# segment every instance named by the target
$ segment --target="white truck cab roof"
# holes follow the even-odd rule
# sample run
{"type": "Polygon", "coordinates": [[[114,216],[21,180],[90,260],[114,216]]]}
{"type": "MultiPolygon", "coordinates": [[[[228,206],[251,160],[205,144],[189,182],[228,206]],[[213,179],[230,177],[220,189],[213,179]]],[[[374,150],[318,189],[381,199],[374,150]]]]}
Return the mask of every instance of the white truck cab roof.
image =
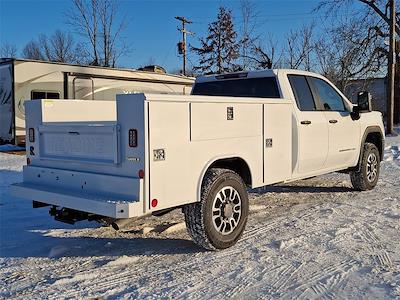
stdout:
{"type": "Polygon", "coordinates": [[[309,76],[321,78],[325,78],[324,77],[316,73],[311,72],[307,71],[292,69],[265,69],[267,70],[246,71],[234,72],[230,73],[220,74],[206,75],[197,77],[195,82],[198,83],[214,81],[226,79],[255,78],[266,77],[270,77],[287,74],[292,74],[309,76]]]}

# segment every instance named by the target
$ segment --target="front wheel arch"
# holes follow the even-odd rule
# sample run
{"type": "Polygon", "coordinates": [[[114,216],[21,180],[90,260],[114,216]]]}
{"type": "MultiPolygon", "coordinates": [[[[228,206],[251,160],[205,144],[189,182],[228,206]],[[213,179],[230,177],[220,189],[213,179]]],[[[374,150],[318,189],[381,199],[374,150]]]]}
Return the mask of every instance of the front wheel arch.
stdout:
{"type": "Polygon", "coordinates": [[[359,158],[357,167],[358,166],[359,167],[361,159],[362,159],[362,153],[364,149],[364,145],[367,143],[371,143],[374,144],[377,148],[379,152],[381,162],[383,160],[384,150],[384,136],[379,126],[370,126],[365,129],[365,130],[361,140],[359,158]]]}

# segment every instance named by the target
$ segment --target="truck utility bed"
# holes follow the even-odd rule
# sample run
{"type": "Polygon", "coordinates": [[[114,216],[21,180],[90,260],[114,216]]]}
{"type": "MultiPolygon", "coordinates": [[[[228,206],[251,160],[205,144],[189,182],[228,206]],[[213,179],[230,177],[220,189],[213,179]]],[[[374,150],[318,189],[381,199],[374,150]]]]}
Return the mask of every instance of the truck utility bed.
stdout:
{"type": "MultiPolygon", "coordinates": [[[[144,167],[144,145],[130,150],[121,151],[121,143],[127,142],[120,135],[120,126],[117,122],[116,105],[115,101],[90,101],[70,100],[39,100],[26,102],[26,108],[29,113],[27,121],[29,140],[27,147],[28,157],[28,165],[24,167],[23,175],[24,181],[13,186],[12,191],[15,195],[24,198],[29,197],[39,202],[113,218],[128,218],[143,215],[143,178],[139,178],[138,171],[144,167]],[[138,162],[132,166],[130,161],[121,159],[127,152],[138,158],[138,162]]],[[[135,123],[135,128],[143,130],[143,119],[130,120],[135,123]]],[[[143,113],[137,115],[144,117],[143,113]]]]}
{"type": "Polygon", "coordinates": [[[229,97],[188,96],[149,94],[117,95],[117,101],[35,100],[26,102],[27,120],[27,153],[29,165],[24,167],[24,181],[12,188],[15,195],[45,203],[114,218],[124,218],[138,216],[183,205],[197,201],[201,188],[201,179],[210,165],[219,158],[230,157],[244,160],[251,170],[251,186],[257,186],[283,180],[291,176],[291,153],[283,150],[291,149],[291,102],[283,99],[264,99],[229,97]],[[274,143],[274,147],[264,147],[266,138],[274,143]],[[278,162],[275,158],[278,154],[283,160],[278,162]],[[265,163],[270,167],[265,171],[262,167],[265,163]]]}

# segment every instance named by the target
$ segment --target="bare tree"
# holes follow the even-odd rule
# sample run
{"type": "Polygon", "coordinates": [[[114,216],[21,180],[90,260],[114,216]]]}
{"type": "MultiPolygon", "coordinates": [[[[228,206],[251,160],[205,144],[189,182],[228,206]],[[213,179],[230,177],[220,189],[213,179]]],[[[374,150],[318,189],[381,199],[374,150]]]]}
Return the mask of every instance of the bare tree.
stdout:
{"type": "MultiPolygon", "coordinates": [[[[388,2],[387,0],[357,0],[359,3],[364,4],[367,9],[362,13],[365,15],[378,17],[382,21],[388,26],[390,22],[388,2]]],[[[335,14],[339,12],[343,9],[348,10],[351,5],[355,0],[337,0],[333,1],[329,0],[324,0],[315,8],[318,10],[325,9],[328,16],[330,14],[335,14]]],[[[397,23],[395,29],[398,35],[400,35],[400,15],[397,15],[397,23]]],[[[397,3],[397,12],[400,8],[400,3],[397,3]]]]}
{"type": "MultiPolygon", "coordinates": [[[[350,12],[354,14],[353,19],[353,23],[360,24],[363,30],[358,33],[358,37],[361,42],[359,45],[365,48],[365,52],[370,55],[364,55],[364,59],[358,63],[366,67],[370,66],[377,71],[375,74],[385,74],[384,68],[389,58],[387,48],[384,44],[384,40],[389,36],[389,4],[388,0],[356,0],[359,4],[363,5],[364,9],[359,9],[358,12],[352,9],[354,1],[348,0],[341,0],[331,1],[325,0],[320,2],[317,10],[325,10],[327,16],[335,16],[341,12],[350,12]],[[379,68],[376,67],[378,64],[379,68]]],[[[395,108],[394,121],[400,123],[400,89],[399,85],[400,63],[397,63],[396,71],[397,89],[395,89],[395,108]]],[[[400,14],[397,14],[396,21],[395,32],[400,36],[400,14]]],[[[400,11],[400,2],[397,2],[397,11],[400,11]]],[[[400,61],[400,53],[397,51],[397,60],[400,61]]],[[[361,73],[354,76],[366,76],[361,73]]]]}
{"type": "Polygon", "coordinates": [[[366,35],[361,34],[363,31],[362,24],[357,22],[353,22],[340,25],[333,29],[325,31],[325,35],[316,43],[315,56],[317,58],[318,66],[317,64],[318,71],[327,77],[339,87],[342,91],[346,91],[346,89],[351,80],[355,78],[367,78],[380,71],[385,60],[386,54],[385,50],[376,38],[376,31],[370,30],[366,35]]]}
{"type": "Polygon", "coordinates": [[[73,10],[66,14],[67,18],[67,23],[71,25],[78,33],[87,39],[89,46],[87,51],[91,65],[98,65],[115,67],[119,58],[129,52],[129,48],[124,42],[122,34],[126,26],[126,17],[120,18],[118,23],[118,2],[115,0],[73,0],[73,10]]]}
{"type": "Polygon", "coordinates": [[[75,63],[80,61],[78,48],[79,50],[80,46],[79,45],[75,46],[75,43],[71,34],[68,34],[59,30],[58,30],[49,38],[43,34],[39,36],[39,43],[41,47],[46,59],[50,61],[59,62],[75,63]]]}
{"type": "Polygon", "coordinates": [[[277,68],[281,66],[282,62],[282,57],[283,53],[281,48],[277,39],[274,38],[273,34],[268,34],[266,39],[258,39],[253,43],[249,53],[248,60],[250,66],[255,69],[268,69],[277,68]]]}
{"type": "Polygon", "coordinates": [[[31,40],[31,41],[27,43],[25,47],[23,48],[22,53],[23,57],[28,59],[39,60],[43,60],[46,58],[45,57],[40,46],[38,42],[34,40],[31,40]]]}
{"type": "Polygon", "coordinates": [[[254,62],[257,65],[261,65],[257,61],[256,57],[253,56],[255,48],[259,46],[259,37],[256,33],[257,26],[259,14],[256,10],[254,3],[249,0],[241,0],[240,3],[241,18],[240,39],[240,51],[241,69],[246,70],[255,67],[254,62]]]}
{"type": "Polygon", "coordinates": [[[23,56],[28,59],[43,60],[58,62],[71,63],[80,63],[83,55],[81,51],[81,45],[75,43],[73,39],[71,34],[68,34],[57,29],[49,38],[44,34],[39,35],[38,40],[32,40],[24,47],[23,52],[23,56]]]}
{"type": "Polygon", "coordinates": [[[9,58],[15,58],[17,54],[17,47],[13,44],[12,44],[5,42],[7,43],[2,44],[0,48],[0,57],[9,58]]]}
{"type": "Polygon", "coordinates": [[[314,25],[307,25],[298,30],[292,31],[291,30],[289,34],[286,39],[286,43],[284,47],[284,64],[289,68],[294,69],[298,69],[300,68],[309,71],[313,70],[312,60],[311,56],[315,48],[315,44],[313,38],[314,25]]]}

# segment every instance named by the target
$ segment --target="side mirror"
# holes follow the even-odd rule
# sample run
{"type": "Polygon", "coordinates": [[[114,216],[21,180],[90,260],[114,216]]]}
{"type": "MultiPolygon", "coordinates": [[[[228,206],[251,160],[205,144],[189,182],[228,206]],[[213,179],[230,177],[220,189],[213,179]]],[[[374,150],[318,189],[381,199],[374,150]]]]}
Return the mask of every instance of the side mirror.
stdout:
{"type": "Polygon", "coordinates": [[[358,105],[354,105],[352,109],[351,116],[352,119],[355,120],[359,120],[360,118],[360,109],[358,105]]]}
{"type": "Polygon", "coordinates": [[[372,107],[371,100],[372,98],[370,93],[365,91],[363,91],[358,93],[357,101],[358,111],[371,111],[372,107]]]}

